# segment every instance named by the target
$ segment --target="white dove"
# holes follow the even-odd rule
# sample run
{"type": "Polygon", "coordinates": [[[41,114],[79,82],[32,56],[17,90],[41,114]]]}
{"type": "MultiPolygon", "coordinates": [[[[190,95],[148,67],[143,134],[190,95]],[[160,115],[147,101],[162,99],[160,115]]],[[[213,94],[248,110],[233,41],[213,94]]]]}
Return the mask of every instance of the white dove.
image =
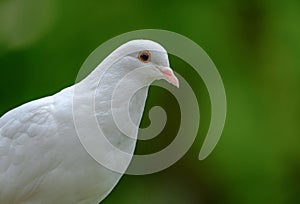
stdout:
{"type": "MultiPolygon", "coordinates": [[[[57,94],[27,103],[10,111],[0,118],[0,204],[95,204],[100,202],[110,193],[123,174],[116,172],[100,164],[89,154],[81,143],[74,122],[73,111],[80,113],[79,123],[85,124],[84,120],[92,115],[96,117],[99,125],[110,142],[115,146],[123,151],[133,155],[136,142],[138,126],[142,116],[149,86],[154,80],[163,79],[178,87],[178,80],[169,66],[167,51],[158,43],[148,40],[133,40],[122,45],[105,58],[87,77],[80,82],[70,87],[64,89],[57,94]],[[131,87],[140,86],[144,80],[148,81],[147,85],[139,90],[131,99],[129,111],[132,120],[138,125],[129,131],[132,135],[127,136],[118,128],[113,119],[111,108],[113,92],[118,83],[130,72],[134,73],[139,67],[146,67],[138,71],[127,81],[121,98],[115,100],[114,104],[122,103],[126,96],[127,85],[131,87]],[[94,104],[85,103],[85,98],[95,94],[94,104]],[[75,98],[74,93],[75,89],[79,90],[75,98]],[[94,113],[90,111],[92,105],[94,109],[94,113]],[[77,105],[73,107],[75,101],[77,105]]],[[[106,151],[105,146],[100,153],[113,164],[122,164],[125,170],[128,166],[128,162],[120,161],[120,157],[115,157],[114,152],[106,151]]]]}

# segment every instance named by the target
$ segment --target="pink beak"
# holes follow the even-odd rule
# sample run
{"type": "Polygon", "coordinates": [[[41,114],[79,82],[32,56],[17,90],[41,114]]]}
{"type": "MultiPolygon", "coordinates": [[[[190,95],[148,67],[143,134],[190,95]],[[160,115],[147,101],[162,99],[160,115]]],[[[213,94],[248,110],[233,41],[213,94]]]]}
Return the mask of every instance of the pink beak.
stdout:
{"type": "Polygon", "coordinates": [[[171,84],[177,87],[178,89],[179,87],[179,82],[177,78],[174,74],[172,69],[169,67],[161,67],[159,68],[162,74],[163,74],[163,78],[171,84]]]}

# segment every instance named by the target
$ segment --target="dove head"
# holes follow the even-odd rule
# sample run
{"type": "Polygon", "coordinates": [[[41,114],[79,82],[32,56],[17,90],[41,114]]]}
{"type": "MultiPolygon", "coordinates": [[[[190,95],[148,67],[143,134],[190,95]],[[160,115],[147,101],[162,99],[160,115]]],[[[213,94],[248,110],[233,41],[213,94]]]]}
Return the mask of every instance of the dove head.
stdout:
{"type": "Polygon", "coordinates": [[[134,40],[126,43],[117,48],[110,54],[81,82],[77,86],[76,101],[80,101],[80,104],[87,104],[83,107],[90,107],[92,102],[93,111],[83,111],[81,112],[94,113],[95,110],[99,125],[105,134],[109,136],[113,144],[119,147],[124,151],[133,154],[135,144],[139,125],[141,120],[148,92],[149,85],[156,80],[163,79],[177,87],[179,86],[178,80],[169,65],[169,61],[167,52],[162,46],[155,42],[148,40],[134,40]],[[122,139],[125,142],[120,142],[120,136],[122,139]],[[130,140],[127,140],[129,135],[130,140]]]}
{"type": "Polygon", "coordinates": [[[134,73],[134,79],[136,82],[141,81],[147,81],[150,83],[156,80],[163,79],[167,81],[177,87],[179,87],[179,83],[177,79],[169,65],[169,61],[167,51],[159,44],[155,42],[148,40],[132,40],[122,45],[109,55],[106,59],[110,59],[108,63],[113,67],[119,67],[120,72],[130,73],[134,73]]]}

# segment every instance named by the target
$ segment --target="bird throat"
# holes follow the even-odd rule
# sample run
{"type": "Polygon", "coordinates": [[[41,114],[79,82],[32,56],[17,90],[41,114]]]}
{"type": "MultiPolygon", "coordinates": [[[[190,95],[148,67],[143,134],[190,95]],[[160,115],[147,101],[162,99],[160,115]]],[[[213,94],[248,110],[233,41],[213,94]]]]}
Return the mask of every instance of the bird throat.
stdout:
{"type": "Polygon", "coordinates": [[[129,154],[133,154],[135,148],[139,126],[143,113],[148,91],[148,86],[143,87],[139,89],[131,96],[126,94],[126,87],[124,87],[124,94],[120,94],[118,95],[114,94],[115,89],[110,87],[117,87],[117,82],[108,78],[104,77],[100,83],[96,91],[95,102],[95,111],[98,124],[101,129],[103,133],[112,145],[125,152],[129,154]],[[129,117],[129,119],[120,118],[127,114],[129,117]],[[124,105],[126,101],[130,102],[128,106],[124,105]],[[106,85],[109,84],[110,88],[106,85]]]}

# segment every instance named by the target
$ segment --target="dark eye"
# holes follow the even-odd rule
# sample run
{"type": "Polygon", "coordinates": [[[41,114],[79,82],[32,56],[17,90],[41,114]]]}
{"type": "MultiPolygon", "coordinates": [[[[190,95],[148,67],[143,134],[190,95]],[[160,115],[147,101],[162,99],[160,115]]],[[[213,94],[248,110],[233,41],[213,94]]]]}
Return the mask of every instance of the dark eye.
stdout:
{"type": "Polygon", "coordinates": [[[145,62],[145,63],[150,61],[151,57],[151,55],[149,51],[147,50],[143,50],[145,51],[141,51],[138,56],[138,59],[143,62],[145,62]]]}

